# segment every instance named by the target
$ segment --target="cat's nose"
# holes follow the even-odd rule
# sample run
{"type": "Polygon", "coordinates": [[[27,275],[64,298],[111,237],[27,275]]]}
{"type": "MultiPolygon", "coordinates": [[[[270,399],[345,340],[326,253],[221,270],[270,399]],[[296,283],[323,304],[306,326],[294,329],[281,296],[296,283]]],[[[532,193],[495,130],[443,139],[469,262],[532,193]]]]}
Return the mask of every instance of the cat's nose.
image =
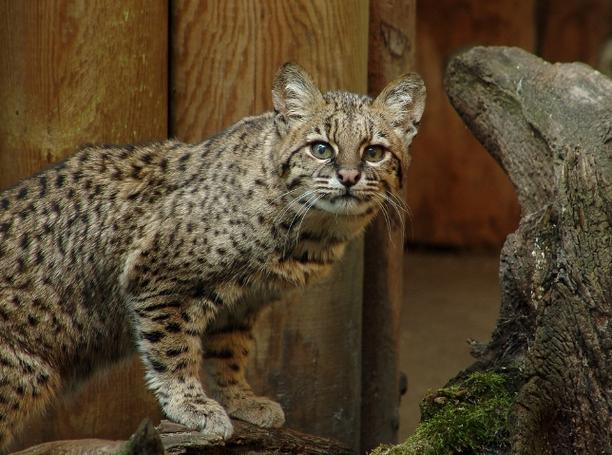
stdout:
{"type": "Polygon", "coordinates": [[[359,181],[361,176],[361,172],[357,169],[339,169],[337,172],[337,177],[340,182],[346,187],[350,187],[354,185],[359,181]]]}

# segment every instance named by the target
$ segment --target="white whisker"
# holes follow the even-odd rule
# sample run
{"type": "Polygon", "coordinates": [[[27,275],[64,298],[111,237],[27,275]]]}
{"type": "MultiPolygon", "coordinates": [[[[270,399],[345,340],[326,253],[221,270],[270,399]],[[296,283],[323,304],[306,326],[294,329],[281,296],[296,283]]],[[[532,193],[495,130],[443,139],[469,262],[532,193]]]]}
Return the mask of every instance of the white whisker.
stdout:
{"type": "Polygon", "coordinates": [[[307,215],[309,210],[315,205],[317,201],[321,199],[324,196],[318,195],[309,205],[307,209],[304,213],[297,227],[295,239],[296,242],[300,241],[299,240],[299,235],[303,222],[307,215]]]}
{"type": "Polygon", "coordinates": [[[314,199],[318,198],[316,191],[309,191],[308,199],[305,204],[298,209],[295,214],[290,223],[286,233],[285,240],[283,244],[283,256],[285,256],[288,244],[290,238],[291,230],[296,220],[301,216],[302,212],[306,213],[309,208],[308,204],[314,199]]]}

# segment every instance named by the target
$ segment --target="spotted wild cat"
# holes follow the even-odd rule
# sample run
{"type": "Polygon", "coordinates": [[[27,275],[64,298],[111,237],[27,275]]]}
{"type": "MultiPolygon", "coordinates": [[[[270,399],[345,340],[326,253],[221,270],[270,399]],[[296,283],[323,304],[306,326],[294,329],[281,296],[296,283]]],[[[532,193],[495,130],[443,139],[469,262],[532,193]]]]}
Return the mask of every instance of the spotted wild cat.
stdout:
{"type": "Polygon", "coordinates": [[[285,419],[278,403],[254,394],[246,381],[244,369],[252,343],[250,328],[258,309],[241,307],[241,295],[254,291],[302,286],[326,274],[343,253],[348,241],[360,233],[384,204],[400,190],[402,171],[409,162],[408,149],[424,108],[425,90],[421,78],[410,73],[393,82],[375,99],[344,92],[321,93],[301,68],[288,63],[279,70],[273,85],[274,112],[246,118],[200,144],[192,145],[171,141],[151,145],[86,147],[62,163],[0,193],[0,452],[28,417],[41,412],[52,399],[93,372],[137,350],[146,368],[146,380],[168,418],[223,439],[231,436],[232,426],[228,414],[261,426],[281,426],[285,419]],[[202,364],[208,372],[207,389],[219,402],[208,397],[197,375],[202,364]]]}

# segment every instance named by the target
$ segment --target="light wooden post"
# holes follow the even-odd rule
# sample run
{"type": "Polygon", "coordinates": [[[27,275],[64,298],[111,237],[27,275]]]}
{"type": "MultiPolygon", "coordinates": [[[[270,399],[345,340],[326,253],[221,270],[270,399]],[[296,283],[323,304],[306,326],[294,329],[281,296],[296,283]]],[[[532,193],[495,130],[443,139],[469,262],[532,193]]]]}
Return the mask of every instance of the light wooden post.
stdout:
{"type": "MultiPolygon", "coordinates": [[[[4,188],[50,164],[66,157],[84,143],[135,143],[163,139],[167,134],[167,5],[162,1],[126,0],[120,2],[64,0],[1,0],[0,5],[0,172],[0,188],[4,188]]],[[[109,381],[94,381],[69,402],[61,402],[44,418],[31,424],[14,447],[25,447],[44,440],[96,436],[111,438],[127,437],[145,415],[155,416],[153,400],[144,388],[141,370],[113,369],[109,381]]]]}
{"type": "MultiPolygon", "coordinates": [[[[378,217],[365,233],[364,265],[363,324],[362,422],[361,447],[362,451],[370,450],[382,443],[396,442],[399,425],[399,378],[398,361],[400,312],[403,300],[402,284],[403,276],[403,231],[399,221],[389,229],[383,217],[378,217]]],[[[388,0],[370,2],[370,23],[368,89],[369,94],[374,97],[392,80],[413,69],[415,41],[415,0],[388,0]]]]}
{"type": "MultiPolygon", "coordinates": [[[[365,93],[367,85],[368,0],[269,0],[263,1],[235,0],[177,1],[172,5],[171,116],[171,133],[184,140],[199,141],[245,116],[271,109],[271,86],[274,74],[283,62],[293,61],[305,67],[323,89],[344,89],[365,93]]],[[[257,349],[250,367],[250,380],[256,391],[277,398],[283,405],[287,415],[287,425],[315,434],[335,437],[357,449],[360,442],[362,241],[357,241],[349,249],[347,256],[331,278],[321,285],[289,296],[266,312],[257,324],[257,349]]]]}

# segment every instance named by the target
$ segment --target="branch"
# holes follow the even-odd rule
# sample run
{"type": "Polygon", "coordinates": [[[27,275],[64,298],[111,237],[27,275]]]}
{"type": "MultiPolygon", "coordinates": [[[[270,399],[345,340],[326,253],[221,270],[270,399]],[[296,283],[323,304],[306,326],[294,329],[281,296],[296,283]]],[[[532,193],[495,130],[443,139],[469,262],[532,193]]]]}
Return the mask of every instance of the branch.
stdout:
{"type": "Polygon", "coordinates": [[[226,441],[211,438],[183,426],[165,420],[156,428],[146,419],[128,441],[112,441],[96,439],[58,441],[41,444],[13,454],[14,455],[35,455],[52,454],[73,455],[86,453],[92,455],[159,455],[170,454],[174,455],[249,454],[270,454],[345,455],[351,454],[350,450],[331,440],[306,434],[293,430],[281,428],[277,429],[266,429],[233,419],[234,434],[230,440],[226,441]]]}

